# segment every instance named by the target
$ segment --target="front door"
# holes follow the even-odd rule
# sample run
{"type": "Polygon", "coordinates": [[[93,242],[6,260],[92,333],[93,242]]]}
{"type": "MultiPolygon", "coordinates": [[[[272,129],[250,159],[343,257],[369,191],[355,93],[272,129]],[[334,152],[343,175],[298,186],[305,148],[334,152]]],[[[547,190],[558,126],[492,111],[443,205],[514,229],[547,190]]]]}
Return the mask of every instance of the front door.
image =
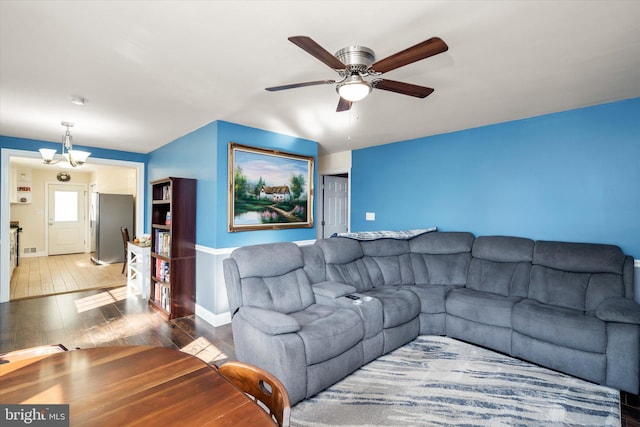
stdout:
{"type": "Polygon", "coordinates": [[[48,255],[55,255],[77,253],[85,252],[86,208],[86,186],[71,184],[49,184],[48,189],[48,255]]]}
{"type": "Polygon", "coordinates": [[[323,238],[327,238],[336,233],[343,233],[348,232],[348,178],[336,176],[324,176],[323,217],[323,238]]]}

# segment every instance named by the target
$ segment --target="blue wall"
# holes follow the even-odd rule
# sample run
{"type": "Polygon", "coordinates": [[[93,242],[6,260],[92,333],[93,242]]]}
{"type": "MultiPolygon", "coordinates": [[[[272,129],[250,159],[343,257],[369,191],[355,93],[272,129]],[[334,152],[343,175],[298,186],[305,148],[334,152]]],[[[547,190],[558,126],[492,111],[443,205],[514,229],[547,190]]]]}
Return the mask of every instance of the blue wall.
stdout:
{"type": "MultiPolygon", "coordinates": [[[[61,142],[56,142],[58,143],[37,140],[9,137],[0,135],[0,148],[4,148],[11,149],[36,152],[41,148],[46,148],[57,149],[59,155],[61,150],[61,142]]],[[[74,148],[91,152],[91,157],[104,159],[137,162],[145,163],[147,158],[146,154],[135,153],[122,151],[105,149],[87,146],[74,145],[74,148]]]]}
{"type": "Polygon", "coordinates": [[[640,259],[640,98],[521,120],[353,151],[351,181],[352,185],[351,224],[353,231],[390,229],[395,230],[436,226],[441,230],[464,230],[479,235],[503,234],[540,239],[608,243],[618,245],[628,254],[640,259]],[[376,212],[376,221],[365,221],[365,212],[376,212]]]}
{"type": "MultiPolygon", "coordinates": [[[[148,154],[148,171],[149,181],[170,177],[190,178],[197,179],[196,202],[196,244],[214,247],[215,239],[215,228],[209,224],[213,224],[218,211],[215,207],[215,199],[216,185],[218,181],[216,164],[217,158],[217,121],[196,130],[148,154]]],[[[146,211],[150,213],[151,194],[147,191],[147,206],[146,211]]],[[[150,225],[147,221],[145,225],[145,231],[150,232],[150,225]]]]}
{"type": "MultiPolygon", "coordinates": [[[[279,150],[314,157],[317,161],[318,143],[311,141],[222,121],[216,121],[202,127],[150,153],[148,161],[149,181],[171,176],[197,179],[196,244],[206,248],[196,252],[196,303],[206,311],[198,313],[207,317],[211,323],[216,324],[216,316],[228,314],[228,305],[221,264],[226,249],[253,244],[272,242],[309,240],[315,238],[315,228],[249,231],[228,233],[228,146],[230,142],[256,147],[279,150]]],[[[147,200],[147,208],[149,211],[151,201],[149,193],[147,200]]],[[[314,187],[317,179],[314,172],[314,187]]]]}
{"type": "MultiPolygon", "coordinates": [[[[231,233],[227,231],[228,195],[228,143],[232,142],[261,148],[276,149],[317,158],[318,144],[312,141],[222,121],[215,121],[150,153],[148,163],[149,180],[173,176],[197,179],[196,244],[213,248],[227,248],[267,242],[308,240],[315,238],[315,228],[249,231],[231,233]]],[[[150,195],[146,203],[150,203],[150,195]]]]}
{"type": "MultiPolygon", "coordinates": [[[[90,151],[92,157],[146,163],[146,182],[171,176],[197,179],[197,239],[195,243],[212,248],[226,248],[266,242],[307,240],[315,238],[315,228],[253,231],[231,233],[227,231],[227,182],[228,142],[233,142],[262,148],[275,149],[307,156],[313,156],[317,163],[318,143],[311,141],[222,121],[215,121],[147,154],[143,154],[76,145],[75,148],[90,151]]],[[[0,148],[6,148],[37,152],[41,148],[49,148],[60,149],[60,143],[0,136],[0,148]]],[[[148,214],[150,210],[150,195],[147,194],[145,218],[145,230],[149,233],[148,214]]],[[[314,188],[316,187],[317,173],[314,173],[314,188]]]]}
{"type": "MultiPolygon", "coordinates": [[[[37,153],[40,148],[46,148],[57,149],[60,155],[61,143],[10,137],[0,135],[0,148],[5,148],[29,151],[33,151],[37,153]]],[[[91,152],[91,157],[105,159],[138,162],[145,163],[147,155],[138,153],[98,148],[94,147],[75,145],[74,143],[74,148],[91,152]]]]}

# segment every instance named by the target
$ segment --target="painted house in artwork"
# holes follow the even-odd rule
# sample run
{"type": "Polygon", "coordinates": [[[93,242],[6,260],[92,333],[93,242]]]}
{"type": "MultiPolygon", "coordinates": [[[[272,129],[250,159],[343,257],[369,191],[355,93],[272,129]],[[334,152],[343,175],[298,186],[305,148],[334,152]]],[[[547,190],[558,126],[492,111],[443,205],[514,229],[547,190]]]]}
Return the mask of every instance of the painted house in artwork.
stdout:
{"type": "Polygon", "coordinates": [[[290,194],[290,190],[288,186],[284,185],[285,186],[275,186],[271,187],[267,186],[263,186],[260,190],[259,197],[261,199],[268,199],[276,202],[287,201],[291,198],[290,194]]]}

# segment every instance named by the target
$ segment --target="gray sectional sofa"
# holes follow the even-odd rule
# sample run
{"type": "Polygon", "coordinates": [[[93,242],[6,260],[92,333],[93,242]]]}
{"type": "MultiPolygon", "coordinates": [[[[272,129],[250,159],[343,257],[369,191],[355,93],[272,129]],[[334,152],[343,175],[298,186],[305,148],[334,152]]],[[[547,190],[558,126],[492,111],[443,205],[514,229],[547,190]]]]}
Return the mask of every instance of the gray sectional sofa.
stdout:
{"type": "Polygon", "coordinates": [[[411,341],[419,335],[445,335],[473,343],[593,382],[638,394],[640,379],[640,306],[633,298],[633,259],[612,245],[540,241],[504,236],[475,236],[466,232],[441,232],[433,231],[402,239],[386,238],[363,240],[341,237],[319,240],[312,245],[300,247],[292,243],[275,243],[237,248],[223,263],[237,358],[270,371],[282,381],[288,390],[292,404],[315,394],[346,376],[364,364],[411,341]]]}

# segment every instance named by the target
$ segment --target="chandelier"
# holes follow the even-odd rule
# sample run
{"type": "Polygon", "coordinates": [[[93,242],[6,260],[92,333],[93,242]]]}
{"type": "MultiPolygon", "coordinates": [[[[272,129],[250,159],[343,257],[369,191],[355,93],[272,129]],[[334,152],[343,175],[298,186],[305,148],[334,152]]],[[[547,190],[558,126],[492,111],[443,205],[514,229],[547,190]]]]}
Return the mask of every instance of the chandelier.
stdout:
{"type": "Polygon", "coordinates": [[[74,123],[70,122],[62,121],[61,125],[66,127],[66,131],[62,138],[62,154],[57,160],[53,160],[58,150],[43,148],[39,150],[45,164],[56,164],[63,160],[67,161],[72,167],[79,167],[83,165],[91,153],[86,151],[77,150],[73,150],[72,139],[69,128],[74,126],[74,123]]]}

